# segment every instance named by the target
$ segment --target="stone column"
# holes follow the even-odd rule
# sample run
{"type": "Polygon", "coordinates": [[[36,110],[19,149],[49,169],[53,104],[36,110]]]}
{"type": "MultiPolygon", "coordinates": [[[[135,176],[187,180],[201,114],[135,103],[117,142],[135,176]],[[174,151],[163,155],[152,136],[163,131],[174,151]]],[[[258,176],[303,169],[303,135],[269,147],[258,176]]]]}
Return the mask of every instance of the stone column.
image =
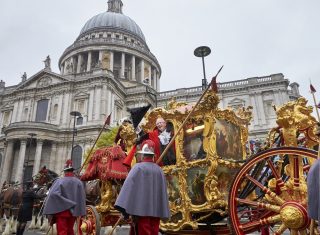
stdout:
{"type": "Polygon", "coordinates": [[[56,158],[57,146],[56,142],[52,142],[51,151],[50,159],[49,164],[49,169],[54,169],[55,171],[56,162],[56,158]]]}
{"type": "Polygon", "coordinates": [[[4,161],[2,169],[3,169],[1,175],[0,180],[0,184],[2,187],[3,182],[6,181],[8,182],[9,178],[9,170],[11,170],[11,168],[13,157],[13,153],[14,141],[12,140],[8,140],[8,141],[5,154],[4,157],[4,161]]]}
{"type": "Polygon", "coordinates": [[[253,119],[254,125],[259,125],[259,123],[257,111],[258,109],[255,98],[255,94],[251,94],[250,97],[251,106],[253,107],[253,119]]]}
{"type": "Polygon", "coordinates": [[[98,64],[100,60],[101,65],[102,63],[102,59],[104,51],[102,50],[99,51],[98,64]]]}
{"type": "Polygon", "coordinates": [[[125,53],[122,52],[121,55],[121,69],[120,78],[124,79],[125,77],[125,53]]]}
{"type": "Polygon", "coordinates": [[[37,139],[37,143],[35,157],[34,165],[33,170],[33,175],[35,175],[39,172],[40,168],[41,158],[42,151],[43,141],[42,139],[37,139]]]}
{"type": "Polygon", "coordinates": [[[144,61],[142,58],[140,65],[140,71],[141,69],[140,78],[140,82],[143,82],[145,74],[144,76],[144,61]]]}
{"type": "Polygon", "coordinates": [[[64,64],[62,64],[61,67],[60,74],[63,75],[64,73],[64,64]]]}
{"type": "Polygon", "coordinates": [[[136,74],[135,63],[135,57],[133,54],[131,61],[131,80],[136,81],[135,72],[136,74]]]}
{"type": "Polygon", "coordinates": [[[113,73],[114,68],[113,70],[114,64],[114,52],[112,51],[110,51],[110,69],[113,73]]]}
{"type": "Polygon", "coordinates": [[[157,86],[156,84],[156,89],[159,93],[160,89],[160,80],[159,82],[160,79],[159,74],[158,72],[156,78],[156,82],[157,86]]]}
{"type": "Polygon", "coordinates": [[[149,73],[148,77],[149,75],[148,79],[149,77],[149,86],[151,86],[151,82],[152,76],[151,72],[152,72],[151,66],[150,64],[148,68],[149,73]]]}
{"type": "Polygon", "coordinates": [[[26,149],[27,140],[25,139],[21,140],[20,141],[20,148],[18,161],[16,169],[15,181],[17,181],[21,183],[23,182],[24,165],[25,161],[26,149]]]}
{"type": "Polygon", "coordinates": [[[94,95],[95,93],[95,88],[93,87],[91,87],[89,92],[90,92],[89,100],[88,115],[88,121],[91,121],[93,118],[94,101],[95,97],[94,95]]]}
{"type": "Polygon", "coordinates": [[[12,115],[11,119],[11,123],[12,123],[16,122],[17,118],[18,107],[19,101],[16,101],[14,104],[12,115]]]}
{"type": "Polygon", "coordinates": [[[151,86],[156,90],[157,90],[157,76],[156,69],[153,69],[153,73],[151,86]]]}
{"type": "Polygon", "coordinates": [[[91,56],[92,58],[92,53],[90,52],[88,52],[87,67],[87,72],[91,71],[91,61],[92,63],[91,59],[92,60],[91,56]]]}
{"type": "Polygon", "coordinates": [[[77,71],[75,72],[80,73],[81,71],[82,58],[82,54],[79,54],[78,56],[77,71]]]}
{"type": "Polygon", "coordinates": [[[266,125],[266,115],[264,110],[264,106],[262,97],[262,93],[258,93],[257,95],[258,95],[257,99],[258,97],[259,114],[260,115],[261,123],[262,125],[266,125]]]}
{"type": "Polygon", "coordinates": [[[93,119],[97,120],[100,120],[101,116],[100,113],[101,115],[101,100],[102,96],[101,92],[102,90],[99,86],[96,90],[95,95],[95,102],[96,100],[95,107],[95,116],[94,114],[95,118],[93,119]]]}

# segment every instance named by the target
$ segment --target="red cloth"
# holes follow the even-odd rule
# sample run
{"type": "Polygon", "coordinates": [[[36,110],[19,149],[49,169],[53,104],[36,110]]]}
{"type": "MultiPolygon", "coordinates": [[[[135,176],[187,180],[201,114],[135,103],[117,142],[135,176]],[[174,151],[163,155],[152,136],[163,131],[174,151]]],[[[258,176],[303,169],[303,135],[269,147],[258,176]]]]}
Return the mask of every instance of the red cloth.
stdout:
{"type": "MultiPolygon", "coordinates": [[[[157,235],[159,234],[160,218],[154,217],[138,217],[137,223],[134,225],[137,226],[138,232],[139,235],[157,235]]],[[[135,235],[132,226],[130,230],[130,235],[135,235]]]]}
{"type": "Polygon", "coordinates": [[[73,227],[76,220],[76,217],[72,216],[70,210],[65,210],[65,211],[55,214],[55,218],[57,227],[57,234],[60,235],[74,235],[73,227]]]}
{"type": "Polygon", "coordinates": [[[81,181],[87,181],[95,179],[105,180],[114,179],[125,179],[128,173],[128,169],[122,163],[126,156],[125,152],[121,148],[120,146],[112,146],[96,150],[93,156],[89,162],[88,166],[85,172],[81,177],[81,181]]]}

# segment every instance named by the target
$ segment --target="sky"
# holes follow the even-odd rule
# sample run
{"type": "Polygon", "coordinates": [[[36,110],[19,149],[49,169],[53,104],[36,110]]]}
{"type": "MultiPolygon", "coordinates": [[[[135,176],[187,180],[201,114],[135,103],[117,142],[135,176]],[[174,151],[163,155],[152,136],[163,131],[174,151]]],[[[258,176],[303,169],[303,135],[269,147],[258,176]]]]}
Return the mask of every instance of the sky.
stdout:
{"type": "MultiPolygon", "coordinates": [[[[195,48],[205,45],[211,48],[211,54],[205,58],[206,72],[208,81],[216,73],[220,66],[225,65],[218,78],[218,82],[224,82],[281,73],[292,82],[300,83],[300,93],[308,99],[311,106],[313,101],[309,91],[310,79],[317,90],[316,97],[320,102],[320,1],[316,0],[303,1],[299,0],[192,0],[163,0],[159,1],[151,0],[122,0],[124,4],[123,13],[133,19],[141,27],[151,52],[157,57],[162,69],[160,90],[163,91],[185,87],[200,86],[203,76],[201,58],[195,57],[193,53],[195,48]]],[[[64,50],[74,42],[83,26],[91,17],[107,10],[107,0],[57,0],[53,1],[45,0],[0,0],[0,20],[1,24],[0,39],[0,78],[6,82],[6,86],[14,85],[20,82],[22,74],[26,72],[29,78],[44,67],[43,61],[49,54],[51,58],[51,66],[54,72],[59,73],[58,61],[64,50]]]]}

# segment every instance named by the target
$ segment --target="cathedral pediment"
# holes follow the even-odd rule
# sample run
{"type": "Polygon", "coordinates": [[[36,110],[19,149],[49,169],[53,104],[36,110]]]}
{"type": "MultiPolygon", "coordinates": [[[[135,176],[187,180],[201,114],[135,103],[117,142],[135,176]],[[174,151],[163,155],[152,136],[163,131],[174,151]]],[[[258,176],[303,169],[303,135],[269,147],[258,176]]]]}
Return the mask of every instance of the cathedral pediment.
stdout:
{"type": "Polygon", "coordinates": [[[61,83],[68,82],[69,80],[60,76],[57,74],[50,72],[46,71],[42,71],[37,74],[36,74],[25,81],[19,84],[19,85],[16,90],[27,89],[42,88],[61,83]]]}

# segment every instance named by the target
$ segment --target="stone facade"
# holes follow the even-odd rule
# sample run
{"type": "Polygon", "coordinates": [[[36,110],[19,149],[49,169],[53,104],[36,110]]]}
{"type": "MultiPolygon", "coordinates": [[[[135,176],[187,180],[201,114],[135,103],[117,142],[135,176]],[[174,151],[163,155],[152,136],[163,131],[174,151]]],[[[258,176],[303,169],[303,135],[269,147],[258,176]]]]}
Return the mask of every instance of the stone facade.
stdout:
{"type": "MultiPolygon", "coordinates": [[[[73,131],[74,121],[77,132],[74,142],[73,160],[76,167],[80,167],[84,151],[92,146],[107,116],[111,113],[111,126],[127,115],[127,108],[139,107],[149,103],[153,106],[163,106],[174,97],[179,101],[196,102],[202,92],[201,87],[184,88],[160,93],[160,84],[161,68],[156,58],[148,48],[141,30],[130,18],[122,14],[122,2],[118,0],[108,0],[108,11],[94,17],[87,22],[75,42],[65,50],[59,61],[60,74],[51,71],[49,55],[44,61],[45,65],[43,69],[29,78],[24,74],[20,83],[14,86],[6,87],[4,82],[0,81],[0,164],[1,184],[5,181],[20,181],[25,180],[36,174],[43,165],[50,169],[60,173],[67,158],[71,157],[73,131]],[[81,117],[75,117],[69,114],[73,111],[81,112],[81,117]]],[[[254,118],[250,130],[252,138],[260,138],[274,125],[275,117],[272,105],[279,105],[299,96],[298,84],[294,83],[289,86],[289,82],[281,73],[264,77],[259,77],[218,84],[221,101],[221,108],[252,105],[254,109],[254,118]]]]}

